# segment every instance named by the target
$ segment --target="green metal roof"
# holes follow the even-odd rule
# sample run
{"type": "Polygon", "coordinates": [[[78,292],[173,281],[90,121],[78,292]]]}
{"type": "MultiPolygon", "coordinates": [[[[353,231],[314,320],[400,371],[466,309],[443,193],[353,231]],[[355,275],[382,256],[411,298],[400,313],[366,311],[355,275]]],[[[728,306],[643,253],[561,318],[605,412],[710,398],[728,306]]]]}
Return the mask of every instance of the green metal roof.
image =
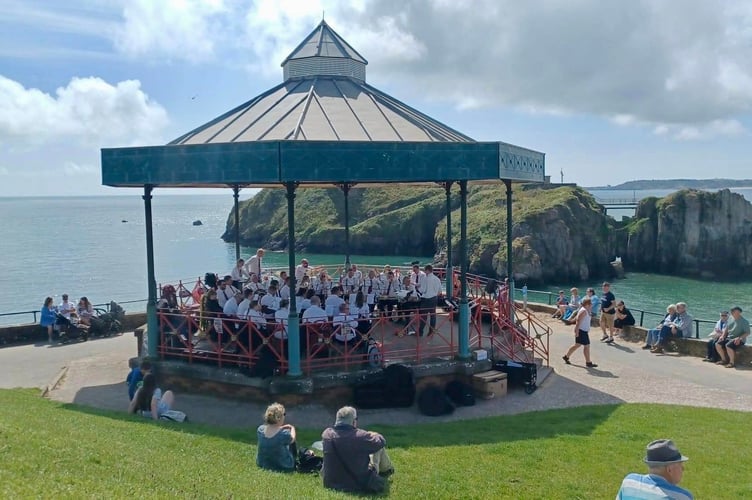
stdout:
{"type": "Polygon", "coordinates": [[[454,181],[489,182],[502,180],[544,182],[545,154],[501,142],[478,142],[365,83],[365,59],[323,22],[284,61],[285,82],[163,146],[101,149],[103,185],[135,187],[150,185],[157,187],[267,187],[295,181],[304,186],[320,186],[343,182],[359,184],[423,183],[454,181]],[[362,75],[351,75],[348,64],[363,68],[362,75]],[[296,75],[291,78],[289,65],[302,60],[292,71],[296,75]]]}

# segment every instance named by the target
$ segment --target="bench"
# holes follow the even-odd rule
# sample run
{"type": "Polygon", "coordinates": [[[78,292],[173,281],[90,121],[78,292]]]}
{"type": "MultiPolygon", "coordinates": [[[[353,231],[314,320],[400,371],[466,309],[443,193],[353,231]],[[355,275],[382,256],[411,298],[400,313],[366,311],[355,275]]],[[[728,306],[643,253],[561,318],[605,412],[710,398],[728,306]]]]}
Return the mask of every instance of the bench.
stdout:
{"type": "MultiPolygon", "coordinates": [[[[683,355],[697,356],[704,358],[707,354],[707,338],[671,338],[668,343],[667,350],[676,352],[683,355]]],[[[648,329],[643,327],[635,326],[625,326],[622,331],[622,336],[627,340],[637,342],[645,342],[648,329]]],[[[747,364],[752,362],[752,346],[746,345],[736,351],[736,364],[747,364]]]]}

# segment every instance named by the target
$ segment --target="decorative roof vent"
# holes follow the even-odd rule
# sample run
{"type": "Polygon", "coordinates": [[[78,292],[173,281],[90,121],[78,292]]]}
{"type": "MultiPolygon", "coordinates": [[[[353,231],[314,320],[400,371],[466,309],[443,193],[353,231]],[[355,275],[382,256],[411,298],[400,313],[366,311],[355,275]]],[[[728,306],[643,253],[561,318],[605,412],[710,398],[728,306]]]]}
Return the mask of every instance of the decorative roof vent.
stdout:
{"type": "Polygon", "coordinates": [[[321,76],[340,76],[353,78],[365,83],[365,66],[369,63],[343,39],[323,20],[320,24],[304,39],[282,63],[284,81],[321,76]]]}

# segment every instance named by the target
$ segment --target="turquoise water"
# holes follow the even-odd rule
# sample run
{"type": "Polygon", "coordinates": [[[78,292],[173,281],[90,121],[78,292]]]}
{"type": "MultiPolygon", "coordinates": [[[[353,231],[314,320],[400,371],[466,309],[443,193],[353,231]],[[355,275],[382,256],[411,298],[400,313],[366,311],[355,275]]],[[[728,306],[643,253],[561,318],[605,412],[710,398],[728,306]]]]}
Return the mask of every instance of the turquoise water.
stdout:
{"type": "MultiPolygon", "coordinates": [[[[0,261],[0,273],[6,284],[0,296],[0,313],[40,309],[45,296],[53,296],[58,303],[63,292],[75,298],[86,295],[94,302],[143,300],[147,296],[144,212],[142,198],[133,191],[133,196],[51,198],[0,198],[0,234],[2,238],[3,257],[0,261]]],[[[220,238],[233,202],[230,190],[226,196],[179,196],[156,193],[153,200],[155,263],[158,282],[194,281],[208,271],[225,274],[232,268],[235,258],[234,244],[225,243],[220,238]],[[193,227],[192,222],[198,219],[204,223],[193,227]]],[[[738,302],[743,308],[752,307],[752,283],[715,283],[655,275],[628,273],[627,279],[614,282],[614,292],[633,308],[662,311],[668,303],[682,300],[688,303],[690,312],[698,318],[715,319],[719,310],[738,302]]],[[[352,256],[351,262],[381,266],[386,263],[402,265],[416,259],[427,262],[428,256],[372,257],[352,256]]],[[[312,265],[337,265],[344,261],[344,255],[301,254],[297,258],[307,257],[312,265]]],[[[265,266],[287,266],[287,254],[270,252],[265,259],[265,266]]],[[[31,321],[31,316],[19,317],[0,317],[0,324],[31,321]]],[[[141,302],[125,307],[132,311],[143,310],[145,305],[141,302]]],[[[255,248],[243,248],[240,255],[247,257],[255,252],[255,248]]],[[[600,283],[577,284],[582,288],[600,283]]],[[[556,290],[561,286],[551,286],[547,290],[556,290]]]]}

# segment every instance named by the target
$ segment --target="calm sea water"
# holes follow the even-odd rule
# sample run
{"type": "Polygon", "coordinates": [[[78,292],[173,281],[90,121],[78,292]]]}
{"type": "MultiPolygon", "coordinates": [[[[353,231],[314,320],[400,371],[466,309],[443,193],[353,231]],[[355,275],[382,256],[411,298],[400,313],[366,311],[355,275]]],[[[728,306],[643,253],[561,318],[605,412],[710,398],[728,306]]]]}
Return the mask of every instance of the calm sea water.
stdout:
{"type": "MultiPolygon", "coordinates": [[[[112,196],[108,197],[0,198],[0,230],[4,258],[0,260],[0,272],[7,284],[0,296],[0,313],[40,309],[45,296],[53,296],[57,304],[63,292],[75,299],[85,294],[94,302],[142,300],[147,296],[146,284],[145,232],[143,202],[139,196],[112,196]]],[[[155,263],[158,282],[194,281],[208,271],[226,274],[232,268],[235,258],[234,244],[225,243],[220,238],[233,202],[229,190],[228,195],[182,196],[155,194],[153,204],[155,263]],[[203,226],[192,226],[193,220],[202,220],[203,226]]],[[[714,283],[656,275],[628,273],[627,278],[614,283],[615,294],[634,308],[662,311],[667,303],[685,300],[696,317],[714,319],[719,308],[727,308],[734,303],[752,306],[752,283],[714,283]]],[[[352,256],[352,262],[379,265],[386,263],[401,265],[414,259],[429,260],[426,256],[374,257],[352,256]]],[[[343,263],[343,255],[300,254],[314,265],[343,263]]],[[[287,253],[267,253],[264,266],[287,266],[287,253]]],[[[30,321],[31,316],[15,317],[0,317],[0,325],[30,321]]],[[[606,198],[623,197],[624,193],[597,191],[596,196],[606,198]]],[[[144,302],[125,306],[130,311],[145,310],[144,302]]],[[[636,191],[637,198],[668,193],[636,191]]],[[[246,257],[255,252],[255,248],[241,248],[241,255],[246,257]]],[[[752,199],[752,189],[739,189],[748,199],[752,199]]],[[[579,284],[593,286],[598,283],[579,284]]]]}

